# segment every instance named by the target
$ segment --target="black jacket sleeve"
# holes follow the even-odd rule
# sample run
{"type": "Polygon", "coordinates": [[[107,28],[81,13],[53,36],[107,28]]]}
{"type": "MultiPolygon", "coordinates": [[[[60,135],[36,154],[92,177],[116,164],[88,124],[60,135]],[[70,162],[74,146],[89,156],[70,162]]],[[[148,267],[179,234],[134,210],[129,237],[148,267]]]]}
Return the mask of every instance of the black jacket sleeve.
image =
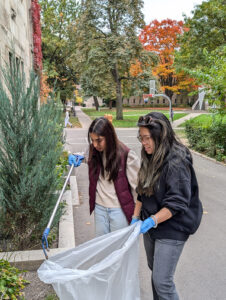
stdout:
{"type": "Polygon", "coordinates": [[[185,213],[190,205],[191,193],[191,173],[189,167],[182,163],[178,166],[172,167],[166,171],[164,178],[165,184],[165,192],[162,201],[161,206],[169,209],[174,216],[177,212],[185,213]]]}

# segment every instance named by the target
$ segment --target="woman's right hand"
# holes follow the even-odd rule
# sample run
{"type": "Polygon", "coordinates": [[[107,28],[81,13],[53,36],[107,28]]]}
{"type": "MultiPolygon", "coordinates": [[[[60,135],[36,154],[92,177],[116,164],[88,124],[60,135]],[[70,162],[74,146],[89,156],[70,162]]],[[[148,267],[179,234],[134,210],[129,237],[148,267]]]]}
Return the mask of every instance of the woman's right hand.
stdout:
{"type": "Polygon", "coordinates": [[[156,224],[154,220],[150,217],[146,219],[142,222],[142,223],[140,231],[140,233],[145,233],[152,228],[156,226],[156,224]]]}
{"type": "Polygon", "coordinates": [[[70,166],[73,165],[75,166],[73,167],[77,167],[80,166],[81,163],[84,158],[84,156],[83,155],[75,154],[72,155],[71,153],[68,158],[68,161],[70,166]]]}

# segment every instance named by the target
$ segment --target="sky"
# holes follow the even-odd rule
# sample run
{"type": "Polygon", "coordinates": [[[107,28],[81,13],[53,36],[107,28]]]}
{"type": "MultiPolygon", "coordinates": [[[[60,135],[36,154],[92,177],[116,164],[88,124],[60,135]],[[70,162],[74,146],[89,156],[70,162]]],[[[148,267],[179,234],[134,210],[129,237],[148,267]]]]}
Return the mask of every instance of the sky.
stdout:
{"type": "Polygon", "coordinates": [[[201,4],[204,0],[144,0],[144,6],[143,11],[145,18],[145,23],[148,24],[153,20],[156,19],[160,21],[167,18],[179,21],[184,19],[183,17],[183,13],[190,17],[192,16],[191,12],[193,9],[195,5],[201,4]]]}

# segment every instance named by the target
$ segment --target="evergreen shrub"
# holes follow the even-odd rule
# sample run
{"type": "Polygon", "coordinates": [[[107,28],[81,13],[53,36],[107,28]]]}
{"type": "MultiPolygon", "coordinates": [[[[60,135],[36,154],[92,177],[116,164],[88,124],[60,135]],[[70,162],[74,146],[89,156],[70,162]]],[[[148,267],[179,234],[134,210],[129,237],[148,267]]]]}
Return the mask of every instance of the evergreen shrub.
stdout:
{"type": "Polygon", "coordinates": [[[193,149],[203,153],[220,161],[226,161],[226,123],[222,122],[222,118],[213,118],[212,122],[206,126],[203,127],[199,124],[198,126],[191,121],[187,121],[185,125],[186,134],[190,145],[193,149]]]}
{"type": "MultiPolygon", "coordinates": [[[[49,99],[46,103],[40,104],[39,99],[40,92],[39,81],[39,77],[33,71],[28,78],[25,78],[25,73],[21,73],[14,55],[11,64],[1,69],[0,80],[0,190],[0,250],[4,243],[4,251],[29,249],[40,240],[44,229],[47,224],[57,199],[55,191],[59,181],[58,172],[56,166],[62,151],[62,137],[63,127],[60,123],[61,106],[53,99],[49,99]]],[[[59,219],[60,213],[60,209],[53,225],[54,226],[59,219]]]]}

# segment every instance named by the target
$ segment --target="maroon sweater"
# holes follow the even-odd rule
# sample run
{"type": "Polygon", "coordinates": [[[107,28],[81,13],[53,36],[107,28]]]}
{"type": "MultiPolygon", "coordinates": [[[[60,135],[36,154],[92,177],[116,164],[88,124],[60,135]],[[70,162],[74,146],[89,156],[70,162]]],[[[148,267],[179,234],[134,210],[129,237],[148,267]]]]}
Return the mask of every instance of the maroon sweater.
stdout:
{"type": "MultiPolygon", "coordinates": [[[[130,150],[128,147],[123,144],[122,143],[121,160],[119,171],[117,177],[114,181],[114,185],[119,202],[124,213],[129,224],[131,221],[134,210],[134,206],[135,206],[133,197],[132,195],[130,186],[126,175],[126,165],[128,154],[130,150]]],[[[96,188],[100,173],[100,166],[97,167],[97,171],[94,175],[92,164],[91,162],[88,163],[89,171],[89,198],[90,210],[90,214],[92,213],[95,207],[96,193],[96,188]]]]}

